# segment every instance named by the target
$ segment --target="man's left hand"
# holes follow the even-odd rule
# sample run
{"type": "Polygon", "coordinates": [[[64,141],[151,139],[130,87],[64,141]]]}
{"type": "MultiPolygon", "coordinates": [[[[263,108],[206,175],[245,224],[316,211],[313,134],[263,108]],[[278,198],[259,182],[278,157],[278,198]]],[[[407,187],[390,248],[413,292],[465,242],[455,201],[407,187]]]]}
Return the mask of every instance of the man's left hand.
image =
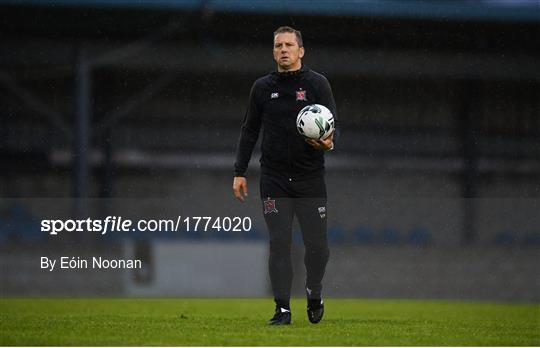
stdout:
{"type": "Polygon", "coordinates": [[[310,139],[306,139],[306,142],[311,145],[314,149],[319,150],[328,151],[332,149],[333,149],[333,139],[334,131],[332,131],[332,132],[327,138],[319,140],[310,139]]]}

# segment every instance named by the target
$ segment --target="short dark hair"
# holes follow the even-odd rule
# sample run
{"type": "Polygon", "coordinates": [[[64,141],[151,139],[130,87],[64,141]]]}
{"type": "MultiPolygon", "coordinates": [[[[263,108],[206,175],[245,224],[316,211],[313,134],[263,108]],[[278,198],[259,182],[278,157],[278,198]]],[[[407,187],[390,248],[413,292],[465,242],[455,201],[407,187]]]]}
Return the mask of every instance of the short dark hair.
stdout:
{"type": "Polygon", "coordinates": [[[288,26],[282,26],[280,27],[274,31],[274,39],[276,35],[282,33],[293,33],[297,36],[296,37],[299,47],[303,47],[303,44],[302,35],[300,31],[288,26]]]}

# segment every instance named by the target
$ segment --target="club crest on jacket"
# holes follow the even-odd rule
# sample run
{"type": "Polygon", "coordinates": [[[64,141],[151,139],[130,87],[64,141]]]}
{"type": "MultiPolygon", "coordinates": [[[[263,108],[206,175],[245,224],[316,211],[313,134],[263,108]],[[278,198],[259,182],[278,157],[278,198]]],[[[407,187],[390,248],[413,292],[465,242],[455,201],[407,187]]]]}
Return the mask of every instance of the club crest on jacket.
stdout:
{"type": "Polygon", "coordinates": [[[274,199],[266,198],[268,199],[264,200],[264,214],[277,213],[278,213],[278,211],[276,207],[276,202],[274,199]]]}

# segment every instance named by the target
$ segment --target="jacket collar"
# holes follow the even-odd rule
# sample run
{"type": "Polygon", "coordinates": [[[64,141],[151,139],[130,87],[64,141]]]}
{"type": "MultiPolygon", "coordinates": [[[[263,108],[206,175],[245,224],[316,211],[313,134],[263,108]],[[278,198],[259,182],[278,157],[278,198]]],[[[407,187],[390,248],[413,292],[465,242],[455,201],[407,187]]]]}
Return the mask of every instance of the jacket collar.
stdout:
{"type": "Polygon", "coordinates": [[[271,73],[277,77],[285,77],[300,76],[302,75],[310,69],[306,66],[302,64],[301,68],[299,70],[291,71],[287,71],[283,72],[273,71],[275,72],[271,73]]]}

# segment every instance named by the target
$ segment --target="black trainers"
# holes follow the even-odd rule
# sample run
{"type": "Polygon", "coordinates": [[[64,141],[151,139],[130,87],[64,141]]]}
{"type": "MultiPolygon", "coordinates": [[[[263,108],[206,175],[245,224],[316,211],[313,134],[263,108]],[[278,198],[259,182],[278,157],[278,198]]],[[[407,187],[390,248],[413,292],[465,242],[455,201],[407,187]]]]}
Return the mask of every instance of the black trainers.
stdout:
{"type": "Polygon", "coordinates": [[[268,321],[268,325],[287,325],[291,324],[291,314],[290,310],[289,310],[277,307],[273,318],[268,321]]]}
{"type": "Polygon", "coordinates": [[[316,324],[320,322],[323,316],[324,312],[324,305],[322,299],[308,299],[307,312],[307,314],[308,318],[311,323],[316,324]]]}

